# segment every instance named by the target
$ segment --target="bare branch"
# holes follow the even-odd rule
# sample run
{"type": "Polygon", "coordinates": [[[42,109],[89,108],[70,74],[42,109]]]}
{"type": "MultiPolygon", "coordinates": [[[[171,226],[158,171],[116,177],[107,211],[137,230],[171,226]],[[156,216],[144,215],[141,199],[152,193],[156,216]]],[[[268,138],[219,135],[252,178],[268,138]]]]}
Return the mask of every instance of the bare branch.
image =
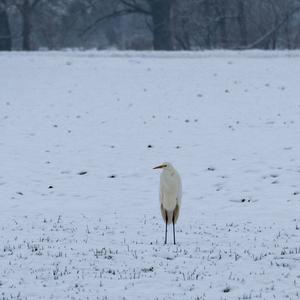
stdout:
{"type": "Polygon", "coordinates": [[[120,0],[121,3],[126,6],[133,10],[134,10],[138,13],[140,13],[148,15],[152,14],[151,13],[151,12],[144,8],[135,1],[137,0],[132,0],[131,2],[127,0],[120,0]]]}
{"type": "Polygon", "coordinates": [[[136,14],[140,14],[149,15],[152,13],[151,12],[145,9],[136,2],[136,0],[125,0],[119,0],[121,4],[123,4],[126,8],[116,10],[109,14],[102,16],[94,21],[94,22],[83,30],[79,35],[81,37],[91,30],[98,24],[106,20],[111,18],[120,17],[125,15],[136,14]]]}
{"type": "Polygon", "coordinates": [[[40,0],[35,0],[32,4],[31,6],[33,10],[34,9],[36,5],[40,2],[42,1],[40,0]]]}
{"type": "Polygon", "coordinates": [[[252,49],[254,48],[267,39],[273,34],[281,28],[289,19],[291,17],[295,14],[300,11],[300,7],[297,7],[289,13],[273,28],[261,37],[249,45],[244,47],[239,47],[236,49],[244,50],[248,49],[252,49]]]}
{"type": "Polygon", "coordinates": [[[109,14],[102,16],[94,21],[94,22],[84,29],[79,35],[81,37],[91,30],[98,24],[104,21],[109,19],[126,15],[138,13],[134,10],[128,9],[123,9],[121,10],[115,11],[109,14]]]}

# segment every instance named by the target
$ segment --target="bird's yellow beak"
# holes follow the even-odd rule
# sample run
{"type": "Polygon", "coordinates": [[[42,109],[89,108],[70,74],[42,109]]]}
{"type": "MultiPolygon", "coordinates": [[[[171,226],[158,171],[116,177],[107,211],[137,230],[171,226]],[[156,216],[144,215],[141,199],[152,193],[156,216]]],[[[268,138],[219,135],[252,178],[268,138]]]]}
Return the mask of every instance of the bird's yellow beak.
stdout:
{"type": "Polygon", "coordinates": [[[163,164],[161,165],[160,165],[156,167],[152,168],[155,169],[165,168],[167,165],[163,164]]]}

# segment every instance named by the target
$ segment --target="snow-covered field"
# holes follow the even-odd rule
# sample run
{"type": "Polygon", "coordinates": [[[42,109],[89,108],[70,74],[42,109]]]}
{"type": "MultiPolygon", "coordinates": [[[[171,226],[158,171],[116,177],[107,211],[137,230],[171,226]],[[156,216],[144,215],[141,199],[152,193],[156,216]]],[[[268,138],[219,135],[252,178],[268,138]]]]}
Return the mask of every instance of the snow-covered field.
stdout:
{"type": "Polygon", "coordinates": [[[194,299],[300,299],[300,52],[219,52],[194,53],[136,53],[98,52],[24,53],[0,53],[0,208],[0,299],[194,299]],[[158,201],[159,171],[151,169],[163,161],[171,161],[181,174],[183,182],[183,204],[177,227],[177,245],[164,245],[164,225],[161,219],[158,201]]]}

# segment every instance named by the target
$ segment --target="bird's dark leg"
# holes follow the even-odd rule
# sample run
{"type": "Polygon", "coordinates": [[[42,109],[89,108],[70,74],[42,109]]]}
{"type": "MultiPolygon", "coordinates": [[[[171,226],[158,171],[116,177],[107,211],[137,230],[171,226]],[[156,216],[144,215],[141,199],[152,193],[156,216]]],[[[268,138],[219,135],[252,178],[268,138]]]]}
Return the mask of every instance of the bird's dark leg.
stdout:
{"type": "Polygon", "coordinates": [[[174,218],[174,214],[172,219],[173,225],[173,232],[174,246],[176,244],[175,237],[175,227],[174,218]]]}
{"type": "Polygon", "coordinates": [[[165,244],[167,244],[167,228],[168,218],[167,211],[165,212],[166,214],[166,222],[165,235],[165,244]]]}

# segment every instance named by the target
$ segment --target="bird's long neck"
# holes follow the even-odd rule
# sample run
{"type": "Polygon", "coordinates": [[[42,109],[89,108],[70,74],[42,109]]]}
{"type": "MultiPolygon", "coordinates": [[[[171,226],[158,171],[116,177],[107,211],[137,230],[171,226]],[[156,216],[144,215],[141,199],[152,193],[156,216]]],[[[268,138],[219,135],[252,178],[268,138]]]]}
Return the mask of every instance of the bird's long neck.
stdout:
{"type": "Polygon", "coordinates": [[[175,170],[170,170],[166,171],[168,175],[173,176],[175,175],[175,170]]]}

